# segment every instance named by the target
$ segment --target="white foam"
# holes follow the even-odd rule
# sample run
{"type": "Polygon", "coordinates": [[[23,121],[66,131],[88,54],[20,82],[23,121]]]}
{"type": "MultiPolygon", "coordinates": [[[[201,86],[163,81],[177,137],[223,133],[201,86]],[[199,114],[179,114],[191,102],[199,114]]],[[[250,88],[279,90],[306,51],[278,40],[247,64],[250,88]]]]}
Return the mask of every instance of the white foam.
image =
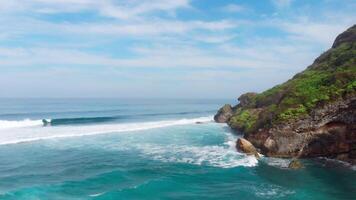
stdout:
{"type": "Polygon", "coordinates": [[[252,167],[257,166],[258,160],[253,156],[248,156],[244,154],[239,153],[234,149],[224,146],[197,146],[175,145],[168,145],[164,146],[155,144],[153,145],[146,144],[136,147],[151,158],[164,162],[169,162],[186,163],[198,165],[205,165],[224,168],[230,168],[239,166],[252,167]]]}
{"type": "Polygon", "coordinates": [[[34,120],[26,119],[24,120],[18,121],[14,121],[0,120],[0,130],[5,129],[17,128],[24,127],[41,126],[43,124],[42,121],[43,120],[34,120]]]}
{"type": "Polygon", "coordinates": [[[89,195],[91,197],[97,197],[102,195],[106,193],[107,192],[100,192],[102,193],[97,193],[89,195]]]}
{"type": "Polygon", "coordinates": [[[269,157],[265,159],[266,163],[271,166],[282,168],[288,168],[289,164],[291,160],[292,159],[288,159],[278,158],[269,157]]]}
{"type": "Polygon", "coordinates": [[[229,132],[227,133],[225,133],[227,137],[227,139],[224,144],[224,145],[228,146],[230,150],[236,150],[236,141],[238,137],[235,136],[229,132]]]}
{"type": "MultiPolygon", "coordinates": [[[[158,160],[164,162],[187,163],[197,165],[204,165],[225,168],[230,168],[239,166],[252,167],[257,165],[258,161],[254,156],[249,156],[237,152],[235,148],[235,142],[237,137],[228,132],[226,132],[225,142],[220,145],[207,145],[201,146],[197,145],[175,144],[157,144],[137,142],[131,142],[128,144],[118,144],[114,145],[114,149],[118,148],[122,151],[122,148],[135,149],[139,151],[143,156],[147,156],[151,159],[158,160]]],[[[194,124],[197,122],[212,122],[212,116],[208,117],[205,117],[189,119],[171,120],[151,122],[116,124],[87,125],[75,126],[52,126],[44,127],[40,126],[36,127],[27,127],[15,128],[4,130],[0,130],[0,144],[10,144],[35,141],[40,140],[71,137],[75,137],[111,133],[130,132],[151,129],[174,126],[194,124]]]]}
{"type": "Polygon", "coordinates": [[[43,127],[38,125],[42,124],[42,120],[33,121],[27,124],[22,124],[22,126],[17,126],[8,127],[12,129],[0,129],[0,145],[35,141],[38,140],[53,139],[57,138],[74,137],[93,135],[110,133],[117,132],[129,132],[173,126],[193,124],[197,122],[212,122],[212,116],[204,117],[188,119],[171,120],[152,122],[133,123],[117,124],[90,125],[80,126],[57,126],[43,127]]]}
{"type": "Polygon", "coordinates": [[[258,187],[254,186],[248,188],[253,190],[256,195],[257,196],[266,199],[273,199],[285,197],[291,195],[295,193],[295,191],[272,184],[264,184],[258,187]]]}

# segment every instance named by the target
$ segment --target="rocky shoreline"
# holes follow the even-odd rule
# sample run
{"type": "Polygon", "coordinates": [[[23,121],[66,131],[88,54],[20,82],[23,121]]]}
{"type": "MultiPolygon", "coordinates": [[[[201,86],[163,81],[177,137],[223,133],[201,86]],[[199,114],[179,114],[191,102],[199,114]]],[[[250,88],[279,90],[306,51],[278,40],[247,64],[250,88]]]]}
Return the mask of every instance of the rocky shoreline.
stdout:
{"type": "MultiPolygon", "coordinates": [[[[239,102],[236,106],[225,105],[214,115],[214,120],[219,123],[226,123],[234,130],[243,133],[245,140],[254,146],[259,153],[272,157],[291,158],[302,158],[325,157],[348,162],[356,165],[356,24],[336,38],[332,47],[320,56],[304,71],[298,74],[288,81],[262,93],[245,93],[238,98],[239,102]]],[[[243,149],[241,139],[237,143],[238,149],[243,149]]]]}

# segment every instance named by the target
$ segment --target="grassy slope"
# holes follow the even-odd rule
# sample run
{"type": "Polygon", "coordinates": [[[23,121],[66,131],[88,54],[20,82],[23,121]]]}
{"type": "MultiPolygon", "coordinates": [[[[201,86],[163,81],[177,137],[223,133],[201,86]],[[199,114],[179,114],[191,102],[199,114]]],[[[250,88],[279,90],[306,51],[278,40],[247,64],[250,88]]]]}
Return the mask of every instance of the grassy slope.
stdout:
{"type": "Polygon", "coordinates": [[[307,117],[312,110],[319,105],[331,102],[351,94],[355,94],[356,88],[356,42],[347,42],[341,44],[335,48],[333,48],[323,54],[309,67],[304,71],[296,75],[288,81],[280,85],[278,85],[262,93],[258,94],[252,98],[250,103],[243,107],[238,107],[234,115],[229,122],[230,126],[245,132],[253,132],[260,128],[266,128],[281,123],[307,117]]]}

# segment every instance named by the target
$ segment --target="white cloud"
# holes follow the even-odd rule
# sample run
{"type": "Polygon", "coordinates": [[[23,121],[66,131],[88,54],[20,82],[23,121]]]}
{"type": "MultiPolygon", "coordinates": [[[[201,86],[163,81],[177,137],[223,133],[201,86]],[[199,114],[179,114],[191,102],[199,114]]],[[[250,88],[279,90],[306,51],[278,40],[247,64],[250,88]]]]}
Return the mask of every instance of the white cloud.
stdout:
{"type": "Polygon", "coordinates": [[[285,8],[291,6],[291,4],[292,4],[294,0],[271,0],[274,5],[278,8],[281,9],[281,8],[285,8]]]}
{"type": "Polygon", "coordinates": [[[283,29],[291,34],[291,37],[295,37],[300,40],[304,40],[310,42],[317,42],[325,46],[331,46],[332,43],[336,36],[345,30],[349,26],[341,23],[337,24],[323,23],[304,22],[296,23],[291,23],[287,22],[281,24],[282,29],[283,29]]]}
{"type": "Polygon", "coordinates": [[[175,0],[171,1],[155,0],[151,1],[145,0],[140,1],[129,1],[124,4],[120,4],[108,3],[102,4],[98,7],[98,11],[102,16],[112,17],[120,19],[129,19],[134,18],[141,15],[148,14],[155,11],[173,12],[177,9],[182,8],[189,8],[189,0],[175,0]]]}
{"type": "Polygon", "coordinates": [[[322,17],[326,20],[314,20],[307,16],[293,18],[291,19],[273,19],[263,22],[264,26],[270,26],[284,31],[288,34],[285,35],[292,41],[298,41],[307,43],[311,45],[315,45],[320,46],[320,45],[324,48],[330,47],[336,36],[344,31],[355,23],[356,15],[344,14],[328,13],[322,17]]]}
{"type": "MultiPolygon", "coordinates": [[[[174,92],[173,96],[178,94],[186,94],[186,89],[191,89],[191,93],[205,95],[213,92],[222,95],[235,91],[233,95],[250,90],[259,91],[285,80],[295,73],[300,71],[312,63],[313,59],[330,46],[335,36],[344,30],[355,21],[355,15],[344,12],[337,15],[333,12],[319,13],[319,20],[310,16],[299,17],[303,11],[290,9],[287,14],[283,12],[277,15],[270,13],[263,18],[235,18],[222,12],[215,19],[199,17],[201,13],[188,18],[180,18],[174,15],[178,9],[195,13],[199,10],[192,7],[189,0],[133,0],[127,1],[99,0],[11,0],[0,3],[0,37],[4,42],[0,49],[0,69],[11,69],[2,71],[0,82],[11,87],[12,83],[23,78],[24,90],[29,90],[32,79],[38,80],[37,85],[44,85],[47,81],[58,86],[57,90],[68,91],[59,84],[61,77],[71,77],[70,85],[74,85],[78,78],[99,91],[106,90],[110,93],[118,88],[105,77],[111,76],[116,80],[127,79],[139,94],[143,94],[142,85],[150,85],[157,90],[156,94],[163,91],[174,92]],[[87,19],[75,21],[65,20],[54,21],[47,18],[53,14],[63,13],[79,14],[83,12],[90,13],[95,19],[87,19]],[[174,68],[180,74],[170,76],[161,75],[174,68]],[[94,73],[98,73],[106,83],[90,84],[99,80],[94,73]],[[166,89],[168,83],[179,84],[174,90],[166,89]],[[152,69],[156,68],[163,69],[159,74],[140,68],[152,69]],[[272,33],[263,34],[264,28],[272,33]],[[21,72],[29,72],[21,77],[21,72]],[[10,76],[12,68],[15,72],[10,76]],[[40,69],[33,73],[32,69],[40,69]]],[[[227,12],[244,12],[248,9],[238,4],[229,4],[218,9],[227,12]]],[[[274,5],[279,9],[290,7],[293,0],[274,0],[274,5]]],[[[118,91],[129,91],[123,83],[118,91]]],[[[77,91],[91,90],[83,87],[77,91]]],[[[71,93],[76,95],[76,90],[71,93]]]]}
{"type": "Polygon", "coordinates": [[[236,4],[229,4],[225,6],[221,9],[224,11],[233,13],[237,12],[241,12],[247,9],[244,6],[236,4]]]}
{"type": "Polygon", "coordinates": [[[24,67],[37,65],[46,66],[86,66],[126,68],[171,68],[188,69],[192,68],[207,69],[209,68],[214,69],[224,68],[237,69],[251,69],[255,70],[262,69],[281,69],[290,70],[291,66],[295,72],[303,69],[306,65],[311,63],[315,54],[308,45],[302,44],[296,45],[295,43],[289,44],[283,44],[284,41],[274,40],[270,41],[251,38],[252,40],[245,48],[230,44],[226,44],[218,45],[214,48],[205,49],[191,43],[172,43],[172,39],[167,41],[162,40],[145,47],[139,45],[132,48],[132,54],[136,56],[129,58],[117,58],[119,57],[88,53],[85,51],[62,48],[4,48],[0,49],[0,66],[9,66],[24,67]]]}
{"type": "Polygon", "coordinates": [[[236,37],[236,35],[232,34],[215,34],[211,35],[205,34],[201,34],[203,35],[196,35],[192,37],[194,40],[203,42],[208,43],[215,43],[219,44],[220,43],[224,43],[230,41],[236,37]]]}
{"type": "Polygon", "coordinates": [[[86,11],[93,11],[98,13],[103,16],[127,20],[128,19],[132,19],[142,15],[148,14],[155,11],[173,12],[177,9],[184,8],[190,8],[189,0],[172,0],[168,1],[162,0],[144,0],[118,1],[118,2],[110,0],[38,0],[13,0],[0,3],[0,11],[8,13],[20,11],[30,13],[48,13],[46,14],[55,13],[66,13],[86,11]]]}
{"type": "MultiPolygon", "coordinates": [[[[217,37],[226,37],[228,35],[228,31],[238,26],[236,22],[227,20],[211,21],[192,20],[188,21],[157,19],[146,19],[127,22],[111,22],[103,23],[97,22],[83,23],[71,23],[65,22],[57,23],[39,20],[37,19],[30,19],[18,17],[19,18],[4,18],[6,17],[0,19],[0,23],[4,26],[0,26],[0,32],[2,32],[4,37],[11,37],[15,38],[19,36],[25,36],[28,34],[43,34],[55,36],[61,35],[69,37],[78,36],[82,37],[89,36],[95,36],[99,39],[109,35],[115,37],[123,36],[132,37],[141,37],[138,39],[142,39],[153,36],[174,35],[186,35],[193,32],[201,32],[210,36],[210,40],[217,40],[217,37]]],[[[195,38],[195,35],[190,35],[191,39],[195,38]]],[[[209,39],[207,35],[205,40],[209,39]]]]}

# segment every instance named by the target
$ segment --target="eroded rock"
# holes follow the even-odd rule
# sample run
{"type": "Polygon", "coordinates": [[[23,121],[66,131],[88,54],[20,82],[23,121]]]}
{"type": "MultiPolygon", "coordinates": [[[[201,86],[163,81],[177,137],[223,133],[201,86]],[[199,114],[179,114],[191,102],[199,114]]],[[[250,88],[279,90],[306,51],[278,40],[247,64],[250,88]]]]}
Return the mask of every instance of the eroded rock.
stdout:
{"type": "Polygon", "coordinates": [[[250,105],[254,103],[253,101],[254,97],[258,94],[256,93],[251,92],[243,94],[238,98],[238,99],[240,103],[240,106],[246,106],[250,105]]]}
{"type": "Polygon", "coordinates": [[[294,169],[294,170],[303,168],[303,166],[301,162],[297,159],[294,159],[289,163],[288,168],[290,169],[294,169]]]}
{"type": "Polygon", "coordinates": [[[230,119],[233,114],[233,110],[230,104],[227,104],[225,105],[221,108],[220,108],[218,112],[214,117],[215,122],[221,123],[225,123],[230,119]]]}
{"type": "Polygon", "coordinates": [[[240,151],[249,155],[253,155],[257,157],[258,159],[259,157],[259,155],[257,149],[247,140],[243,138],[239,138],[236,143],[236,147],[238,151],[240,151]]]}

